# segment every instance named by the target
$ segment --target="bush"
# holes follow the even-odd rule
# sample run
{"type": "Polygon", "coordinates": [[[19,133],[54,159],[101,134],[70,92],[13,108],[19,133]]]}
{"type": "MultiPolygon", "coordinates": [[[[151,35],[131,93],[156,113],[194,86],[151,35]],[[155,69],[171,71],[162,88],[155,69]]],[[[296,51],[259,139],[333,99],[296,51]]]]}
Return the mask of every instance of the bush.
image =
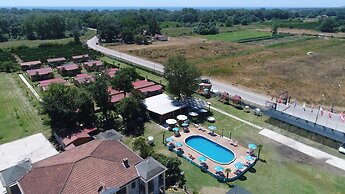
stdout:
{"type": "Polygon", "coordinates": [[[195,27],[193,28],[193,32],[199,34],[204,35],[217,34],[219,33],[219,29],[217,28],[215,24],[211,23],[200,23],[195,27]]]}
{"type": "Polygon", "coordinates": [[[37,47],[42,48],[49,48],[57,46],[61,46],[61,45],[54,43],[43,43],[41,44],[37,47]]]}

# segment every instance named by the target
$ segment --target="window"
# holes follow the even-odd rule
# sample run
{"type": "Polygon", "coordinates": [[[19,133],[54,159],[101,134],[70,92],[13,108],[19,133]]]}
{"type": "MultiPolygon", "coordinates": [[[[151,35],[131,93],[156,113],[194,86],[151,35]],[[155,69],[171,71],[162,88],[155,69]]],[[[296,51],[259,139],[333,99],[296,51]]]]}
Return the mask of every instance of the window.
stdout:
{"type": "Polygon", "coordinates": [[[117,190],[116,194],[126,194],[127,193],[126,188],[127,187],[125,187],[121,188],[118,192],[117,190]]]}
{"type": "Polygon", "coordinates": [[[134,182],[136,181],[132,182],[131,187],[132,189],[136,187],[136,182],[134,182]]]}

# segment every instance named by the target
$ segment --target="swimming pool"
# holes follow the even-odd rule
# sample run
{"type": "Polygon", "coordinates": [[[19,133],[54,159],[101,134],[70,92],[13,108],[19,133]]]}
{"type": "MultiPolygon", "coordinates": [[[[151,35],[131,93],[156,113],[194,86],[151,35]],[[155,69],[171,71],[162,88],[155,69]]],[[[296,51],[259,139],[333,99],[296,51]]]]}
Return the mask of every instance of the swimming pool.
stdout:
{"type": "Polygon", "coordinates": [[[210,159],[215,162],[221,164],[228,164],[235,160],[235,154],[230,149],[226,148],[225,147],[202,136],[197,135],[193,135],[188,137],[185,139],[186,146],[187,145],[194,150],[210,159]]]}

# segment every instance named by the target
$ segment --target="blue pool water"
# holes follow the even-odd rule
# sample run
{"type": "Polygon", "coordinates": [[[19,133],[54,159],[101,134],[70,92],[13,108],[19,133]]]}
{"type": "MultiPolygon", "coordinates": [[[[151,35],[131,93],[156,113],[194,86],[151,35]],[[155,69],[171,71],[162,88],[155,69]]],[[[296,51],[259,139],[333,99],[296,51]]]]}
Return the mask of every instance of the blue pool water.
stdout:
{"type": "Polygon", "coordinates": [[[201,154],[214,161],[215,162],[222,164],[228,164],[234,160],[235,158],[235,154],[230,150],[217,143],[212,141],[207,138],[206,138],[202,136],[194,135],[187,138],[186,137],[185,143],[193,149],[201,154]]]}

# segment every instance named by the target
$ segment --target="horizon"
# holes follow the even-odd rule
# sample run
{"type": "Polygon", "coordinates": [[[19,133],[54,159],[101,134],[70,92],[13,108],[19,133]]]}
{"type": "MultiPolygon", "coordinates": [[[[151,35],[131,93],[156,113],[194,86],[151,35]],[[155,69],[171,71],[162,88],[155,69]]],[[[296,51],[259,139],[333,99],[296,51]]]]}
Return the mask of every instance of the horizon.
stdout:
{"type": "Polygon", "coordinates": [[[340,8],[345,6],[345,2],[342,0],[334,0],[330,1],[326,0],[312,0],[312,4],[310,0],[281,0],[278,2],[275,0],[263,0],[259,1],[245,0],[240,1],[230,0],[191,0],[187,1],[181,0],[170,1],[148,0],[144,1],[130,0],[125,1],[107,0],[98,0],[97,2],[89,0],[64,0],[54,1],[32,0],[29,3],[21,0],[0,0],[0,7],[3,8],[62,8],[70,9],[101,8],[112,8],[145,9],[174,8],[186,8],[184,7],[200,9],[226,9],[247,8],[251,9],[256,8],[280,8],[284,9],[289,8],[340,8]]]}

